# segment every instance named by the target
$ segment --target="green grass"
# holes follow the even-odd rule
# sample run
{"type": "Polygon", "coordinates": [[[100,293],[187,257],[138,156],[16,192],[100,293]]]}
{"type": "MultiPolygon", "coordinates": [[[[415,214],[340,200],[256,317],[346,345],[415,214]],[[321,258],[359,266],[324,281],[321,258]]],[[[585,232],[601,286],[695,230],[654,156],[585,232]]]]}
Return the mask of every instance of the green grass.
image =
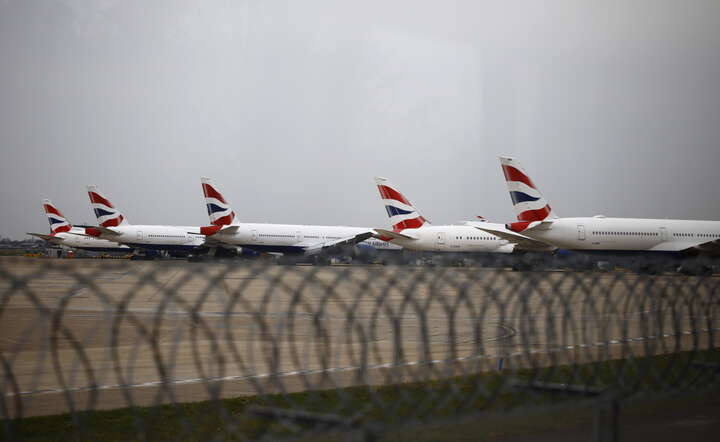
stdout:
{"type": "MultiPolygon", "coordinates": [[[[549,410],[551,405],[566,406],[578,398],[565,394],[537,394],[504,388],[511,375],[514,379],[587,384],[637,392],[660,392],[685,389],[710,380],[708,371],[690,367],[690,361],[718,361],[718,351],[681,353],[631,360],[618,360],[574,366],[562,366],[531,370],[519,370],[508,373],[486,373],[440,380],[374,387],[366,386],[278,395],[243,397],[212,401],[112,410],[27,418],[4,422],[3,438],[39,441],[72,440],[81,441],[90,440],[121,441],[138,439],[204,441],[216,437],[226,440],[243,440],[266,434],[280,436],[293,434],[288,427],[247,415],[244,411],[250,405],[300,409],[313,412],[334,414],[349,417],[361,415],[361,421],[390,427],[410,420],[441,421],[460,416],[487,412],[497,416],[485,424],[485,431],[494,432],[523,429],[533,422],[532,417],[502,416],[506,412],[534,406],[549,410]],[[615,383],[620,373],[625,382],[615,383]]],[[[440,424],[438,431],[446,435],[447,429],[440,424]]],[[[434,430],[428,430],[424,435],[431,436],[434,430]]],[[[541,422],[553,422],[546,417],[541,422]]],[[[457,431],[462,435],[462,424],[457,431]]],[[[570,416],[566,411],[561,418],[570,416]]],[[[537,429],[537,423],[529,426],[537,429]]]]}

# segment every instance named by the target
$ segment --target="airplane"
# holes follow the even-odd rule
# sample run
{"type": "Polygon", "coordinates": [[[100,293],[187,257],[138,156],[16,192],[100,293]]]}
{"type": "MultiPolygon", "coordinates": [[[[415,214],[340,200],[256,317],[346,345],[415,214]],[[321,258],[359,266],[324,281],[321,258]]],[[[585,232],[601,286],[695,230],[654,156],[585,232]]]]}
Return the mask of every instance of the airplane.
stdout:
{"type": "Polygon", "coordinates": [[[588,253],[599,252],[619,255],[636,254],[666,254],[678,256],[697,254],[720,254],[720,221],[626,218],[616,218],[603,216],[559,218],[531,179],[523,166],[517,159],[509,157],[500,157],[501,166],[518,220],[507,224],[505,232],[483,226],[478,228],[484,231],[502,236],[510,242],[528,237],[563,249],[588,253]]]}
{"type": "Polygon", "coordinates": [[[133,248],[115,242],[87,236],[83,228],[75,227],[65,218],[57,208],[49,199],[43,199],[43,208],[50,224],[50,235],[37,233],[26,233],[29,235],[40,238],[54,244],[84,250],[96,252],[121,253],[125,253],[129,254],[133,252],[133,248]]]}
{"type": "Polygon", "coordinates": [[[85,228],[85,233],[90,236],[120,243],[145,251],[147,257],[151,257],[154,251],[165,251],[172,256],[186,256],[207,253],[210,249],[205,243],[205,236],[188,232],[199,228],[192,226],[146,225],[131,225],[124,216],[98,189],[96,185],[89,185],[87,188],[91,206],[98,220],[98,226],[85,228]]]}
{"type": "Polygon", "coordinates": [[[206,237],[208,244],[234,245],[259,252],[287,255],[317,255],[323,253],[334,253],[352,245],[355,253],[384,250],[397,251],[400,247],[373,239],[374,232],[371,228],[359,227],[280,224],[256,223],[240,223],[230,205],[209,178],[203,177],[201,183],[211,225],[200,228],[199,233],[206,237]]]}
{"type": "Polygon", "coordinates": [[[432,225],[386,177],[375,177],[375,181],[392,226],[392,230],[376,228],[376,237],[410,250],[437,252],[471,252],[512,253],[517,250],[525,250],[544,251],[554,249],[543,243],[527,238],[523,242],[516,238],[512,243],[500,236],[486,232],[481,232],[474,226],[481,224],[501,232],[505,231],[505,225],[485,222],[466,222],[460,225],[432,225]]]}

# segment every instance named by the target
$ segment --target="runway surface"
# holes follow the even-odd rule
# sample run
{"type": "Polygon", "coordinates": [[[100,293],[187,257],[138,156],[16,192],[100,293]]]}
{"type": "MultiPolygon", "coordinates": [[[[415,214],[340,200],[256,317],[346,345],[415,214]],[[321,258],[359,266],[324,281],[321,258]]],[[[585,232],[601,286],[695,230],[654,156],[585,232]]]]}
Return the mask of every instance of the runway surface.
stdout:
{"type": "Polygon", "coordinates": [[[718,277],[644,276],[625,273],[513,272],[506,269],[255,265],[246,263],[190,263],[182,261],[149,262],[0,258],[0,348],[2,352],[3,398],[7,415],[43,415],[78,409],[101,409],[238,396],[433,379],[503,368],[543,366],[668,353],[711,346],[718,328],[718,277]]]}

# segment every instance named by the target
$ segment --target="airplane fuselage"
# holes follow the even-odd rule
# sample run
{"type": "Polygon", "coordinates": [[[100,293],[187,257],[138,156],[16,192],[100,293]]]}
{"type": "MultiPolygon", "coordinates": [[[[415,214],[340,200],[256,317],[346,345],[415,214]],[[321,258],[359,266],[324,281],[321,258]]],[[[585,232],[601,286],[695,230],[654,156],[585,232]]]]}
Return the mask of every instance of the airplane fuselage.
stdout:
{"type": "Polygon", "coordinates": [[[60,245],[83,250],[98,252],[106,252],[117,253],[121,252],[130,253],[134,250],[132,248],[112,241],[86,236],[84,229],[74,227],[68,232],[57,233],[53,237],[57,240],[49,239],[49,242],[60,245]]]}
{"type": "Polygon", "coordinates": [[[101,233],[100,238],[106,239],[137,248],[156,250],[181,251],[190,253],[206,251],[204,235],[189,233],[199,231],[199,227],[187,226],[139,225],[121,225],[110,229],[118,234],[116,235],[109,233],[101,233]]]}
{"type": "MultiPolygon", "coordinates": [[[[243,247],[261,252],[291,254],[303,254],[323,244],[362,234],[371,230],[370,228],[339,226],[293,225],[260,223],[241,223],[236,230],[220,231],[210,237],[212,241],[243,247]]],[[[378,250],[399,250],[400,246],[387,243],[371,238],[355,245],[361,247],[371,247],[378,250]]]]}
{"type": "Polygon", "coordinates": [[[612,251],[677,252],[686,251],[712,241],[720,240],[720,222],[716,221],[620,218],[594,217],[555,218],[548,227],[542,226],[520,232],[525,236],[545,242],[563,249],[591,251],[612,251]]]}
{"type": "MultiPolygon", "coordinates": [[[[400,232],[414,238],[393,238],[390,242],[408,249],[418,251],[449,252],[470,252],[513,253],[514,245],[505,240],[486,232],[479,230],[471,225],[426,225],[416,229],[405,229],[400,232]]],[[[484,223],[486,225],[504,229],[504,225],[484,223]]]]}

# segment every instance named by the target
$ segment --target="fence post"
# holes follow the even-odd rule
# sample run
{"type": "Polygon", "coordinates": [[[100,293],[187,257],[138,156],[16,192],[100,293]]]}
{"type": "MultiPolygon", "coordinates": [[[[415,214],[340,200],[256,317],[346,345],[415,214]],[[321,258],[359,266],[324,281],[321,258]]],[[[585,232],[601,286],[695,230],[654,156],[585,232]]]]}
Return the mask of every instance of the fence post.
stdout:
{"type": "Polygon", "coordinates": [[[594,442],[617,442],[619,439],[619,401],[614,397],[609,399],[601,400],[596,407],[594,421],[594,442]]]}

